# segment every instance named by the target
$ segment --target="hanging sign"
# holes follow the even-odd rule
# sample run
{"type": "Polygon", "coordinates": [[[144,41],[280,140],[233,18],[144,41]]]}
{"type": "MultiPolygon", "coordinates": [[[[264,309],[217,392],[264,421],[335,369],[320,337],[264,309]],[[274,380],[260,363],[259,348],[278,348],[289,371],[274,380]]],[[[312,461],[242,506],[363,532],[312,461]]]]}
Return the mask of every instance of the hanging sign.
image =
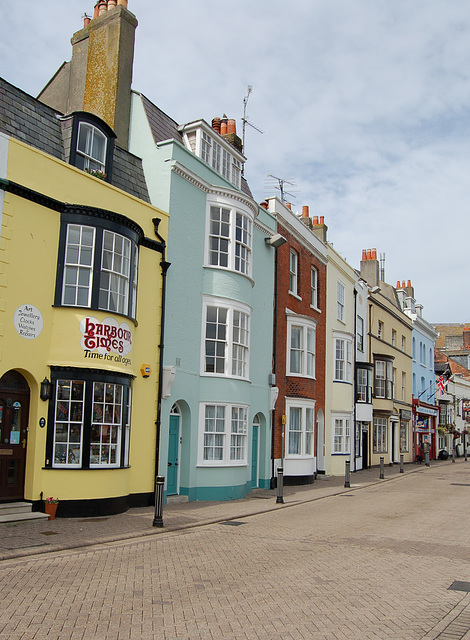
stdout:
{"type": "Polygon", "coordinates": [[[26,339],[31,340],[35,339],[41,334],[43,327],[43,318],[41,312],[33,305],[26,304],[17,308],[14,314],[14,325],[19,335],[26,339]]]}

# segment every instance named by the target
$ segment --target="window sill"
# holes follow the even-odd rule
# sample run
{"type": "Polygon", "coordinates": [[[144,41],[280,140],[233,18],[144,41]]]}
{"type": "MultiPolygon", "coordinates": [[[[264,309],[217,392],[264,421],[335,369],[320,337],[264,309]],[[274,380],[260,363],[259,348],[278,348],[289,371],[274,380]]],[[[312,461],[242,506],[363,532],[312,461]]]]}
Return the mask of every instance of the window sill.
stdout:
{"type": "Polygon", "coordinates": [[[332,452],[331,455],[334,456],[349,456],[352,454],[349,452],[343,452],[345,453],[339,452],[332,452]]]}
{"type": "Polygon", "coordinates": [[[235,462],[224,462],[218,461],[213,463],[205,462],[196,464],[196,468],[225,468],[223,469],[230,468],[238,468],[247,467],[248,465],[247,461],[234,463],[235,462]]]}
{"type": "Polygon", "coordinates": [[[62,466],[43,466],[41,470],[53,470],[58,471],[56,470],[79,471],[90,471],[113,470],[122,470],[131,469],[130,465],[126,466],[110,466],[90,467],[84,468],[86,467],[80,467],[68,466],[64,465],[62,466]]]}
{"type": "Polygon", "coordinates": [[[302,301],[302,298],[297,294],[289,290],[288,294],[300,301],[302,301]]]}
{"type": "Polygon", "coordinates": [[[318,313],[322,313],[321,309],[318,308],[318,307],[311,305],[310,304],[310,309],[317,312],[318,313]]]}
{"type": "Polygon", "coordinates": [[[345,384],[352,385],[352,381],[342,380],[334,379],[333,381],[334,383],[345,384]]]}

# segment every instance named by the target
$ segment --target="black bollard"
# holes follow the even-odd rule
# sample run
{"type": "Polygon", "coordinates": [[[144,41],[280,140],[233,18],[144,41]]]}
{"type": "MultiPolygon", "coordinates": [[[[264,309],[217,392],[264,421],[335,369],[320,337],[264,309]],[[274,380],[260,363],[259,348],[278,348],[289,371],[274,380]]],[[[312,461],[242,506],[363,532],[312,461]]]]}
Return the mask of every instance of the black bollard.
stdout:
{"type": "Polygon", "coordinates": [[[283,469],[282,467],[278,467],[277,472],[277,496],[276,503],[282,504],[284,503],[283,494],[283,469]]]}
{"type": "Polygon", "coordinates": [[[380,457],[380,474],[379,479],[384,479],[384,457],[380,457]]]}
{"type": "Polygon", "coordinates": [[[153,527],[160,527],[164,527],[162,514],[163,508],[163,494],[165,478],[164,476],[156,476],[155,499],[155,513],[153,523],[153,527]]]}
{"type": "Polygon", "coordinates": [[[349,488],[350,486],[350,462],[351,461],[347,460],[345,462],[345,479],[344,486],[345,488],[349,488]]]}
{"type": "Polygon", "coordinates": [[[400,473],[404,473],[404,456],[402,453],[400,456],[400,473]]]}

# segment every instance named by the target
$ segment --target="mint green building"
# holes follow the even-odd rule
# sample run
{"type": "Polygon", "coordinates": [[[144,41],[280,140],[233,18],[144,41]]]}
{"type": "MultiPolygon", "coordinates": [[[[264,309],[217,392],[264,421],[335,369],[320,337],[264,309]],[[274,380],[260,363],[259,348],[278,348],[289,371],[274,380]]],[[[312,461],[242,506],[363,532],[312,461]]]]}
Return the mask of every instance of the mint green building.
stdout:
{"type": "Polygon", "coordinates": [[[202,119],[180,126],[139,93],[132,92],[129,150],[141,157],[152,204],[170,212],[167,259],[170,264],[167,274],[159,460],[157,473],[166,477],[165,496],[184,496],[189,500],[219,500],[243,498],[253,487],[269,488],[272,476],[271,447],[271,412],[277,391],[272,371],[274,265],[276,249],[268,242],[276,230],[274,217],[255,202],[243,175],[244,158],[240,138],[236,135],[235,121],[215,118],[210,125],[202,119]]]}

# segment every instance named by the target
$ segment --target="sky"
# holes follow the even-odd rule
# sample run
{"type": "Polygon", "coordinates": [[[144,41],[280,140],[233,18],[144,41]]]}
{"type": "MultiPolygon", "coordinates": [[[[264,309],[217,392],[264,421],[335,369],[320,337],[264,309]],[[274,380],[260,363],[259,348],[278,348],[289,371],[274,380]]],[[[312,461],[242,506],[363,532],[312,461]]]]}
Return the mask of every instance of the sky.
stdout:
{"type": "MultiPolygon", "coordinates": [[[[385,259],[385,280],[391,284],[411,280],[417,302],[423,305],[423,317],[431,323],[470,322],[470,304],[464,291],[468,281],[470,226],[470,12],[464,0],[239,0],[230,2],[218,0],[129,0],[128,7],[137,17],[133,86],[179,123],[225,115],[237,120],[237,131],[241,136],[244,99],[253,86],[246,105],[247,124],[245,142],[246,162],[245,175],[257,202],[279,193],[280,179],[295,212],[308,204],[311,215],[325,216],[329,242],[352,267],[359,268],[363,249],[375,248],[385,259]]],[[[63,62],[71,59],[70,37],[83,26],[82,14],[92,15],[94,0],[33,0],[1,3],[0,76],[35,97],[63,62]]]]}

